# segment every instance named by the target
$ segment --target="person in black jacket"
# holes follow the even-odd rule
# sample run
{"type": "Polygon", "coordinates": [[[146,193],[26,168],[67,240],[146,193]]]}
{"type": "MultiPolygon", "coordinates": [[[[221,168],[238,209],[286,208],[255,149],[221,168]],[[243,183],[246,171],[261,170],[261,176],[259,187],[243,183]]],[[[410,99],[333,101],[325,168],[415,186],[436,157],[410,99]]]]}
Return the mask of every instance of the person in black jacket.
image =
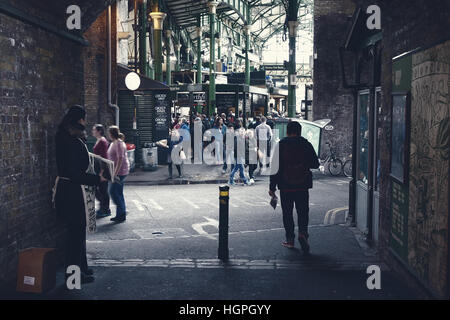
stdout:
{"type": "Polygon", "coordinates": [[[315,151],[310,142],[301,136],[301,126],[299,122],[292,121],[287,124],[287,137],[283,138],[275,148],[274,156],[278,156],[278,171],[270,177],[270,189],[269,194],[272,198],[276,197],[275,193],[277,186],[280,191],[281,204],[283,215],[283,222],[286,234],[286,241],[281,244],[289,248],[293,248],[295,238],[293,212],[294,202],[297,211],[299,235],[298,239],[302,249],[305,254],[309,254],[308,233],[309,211],[309,191],[312,187],[312,174],[310,169],[319,167],[319,161],[315,151]]]}
{"type": "Polygon", "coordinates": [[[88,269],[86,254],[86,219],[85,202],[83,194],[82,185],[96,186],[105,181],[101,171],[100,176],[86,173],[89,165],[89,157],[87,148],[84,142],[85,119],[86,113],[83,107],[76,105],[69,109],[58,128],[55,139],[56,141],[56,154],[57,172],[58,176],[55,188],[55,205],[58,216],[64,220],[67,226],[68,232],[66,258],[66,268],[71,265],[77,265],[82,272],[81,277],[82,284],[94,281],[92,269],[88,269]]]}

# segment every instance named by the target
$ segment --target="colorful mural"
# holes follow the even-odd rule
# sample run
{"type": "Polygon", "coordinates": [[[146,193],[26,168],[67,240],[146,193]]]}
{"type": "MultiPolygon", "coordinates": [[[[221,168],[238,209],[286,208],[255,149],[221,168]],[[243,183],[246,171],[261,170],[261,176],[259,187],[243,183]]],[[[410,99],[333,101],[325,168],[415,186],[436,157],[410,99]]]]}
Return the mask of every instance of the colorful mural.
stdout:
{"type": "Polygon", "coordinates": [[[409,185],[408,249],[408,264],[433,290],[443,295],[446,287],[448,243],[448,191],[450,116],[449,94],[450,76],[450,40],[429,49],[412,54],[411,113],[411,131],[409,185]]]}

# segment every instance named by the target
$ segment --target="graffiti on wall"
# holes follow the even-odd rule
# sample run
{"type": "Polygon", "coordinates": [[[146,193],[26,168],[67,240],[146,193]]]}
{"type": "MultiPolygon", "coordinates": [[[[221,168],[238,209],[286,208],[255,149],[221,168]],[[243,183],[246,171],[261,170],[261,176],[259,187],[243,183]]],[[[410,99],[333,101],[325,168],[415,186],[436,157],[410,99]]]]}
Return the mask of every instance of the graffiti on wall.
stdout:
{"type": "Polygon", "coordinates": [[[450,131],[449,127],[450,111],[449,101],[450,69],[450,40],[434,47],[414,54],[412,58],[411,144],[410,155],[408,242],[408,263],[429,286],[440,293],[445,291],[448,247],[448,181],[449,159],[449,139],[450,131]]]}

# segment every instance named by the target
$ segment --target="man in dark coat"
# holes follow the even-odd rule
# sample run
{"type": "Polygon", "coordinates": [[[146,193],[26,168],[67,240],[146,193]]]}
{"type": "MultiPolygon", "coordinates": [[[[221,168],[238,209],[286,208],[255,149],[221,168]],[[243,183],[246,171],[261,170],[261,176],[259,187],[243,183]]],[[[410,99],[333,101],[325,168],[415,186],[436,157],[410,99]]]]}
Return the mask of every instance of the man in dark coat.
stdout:
{"type": "Polygon", "coordinates": [[[86,218],[85,203],[82,189],[82,185],[96,186],[107,179],[103,178],[101,171],[100,176],[86,173],[89,165],[89,153],[83,140],[85,127],[85,119],[86,113],[83,107],[77,106],[73,106],[69,110],[58,128],[56,135],[56,158],[58,178],[56,187],[55,204],[58,214],[66,222],[68,230],[66,261],[66,268],[71,265],[77,265],[80,269],[82,273],[81,282],[85,283],[93,281],[92,270],[88,268],[86,254],[86,218]]]}
{"type": "MultiPolygon", "coordinates": [[[[281,244],[289,248],[293,248],[295,236],[294,229],[293,208],[295,204],[298,217],[299,241],[302,249],[305,254],[309,254],[308,233],[309,211],[309,191],[312,187],[312,174],[310,169],[319,167],[319,163],[318,158],[314,149],[310,142],[301,136],[301,126],[299,122],[292,121],[287,124],[287,137],[283,138],[275,148],[274,157],[278,157],[278,171],[270,176],[270,181],[269,194],[272,198],[276,197],[275,193],[277,186],[280,191],[281,203],[283,214],[283,222],[286,234],[286,241],[281,244]]],[[[276,170],[272,165],[272,170],[276,170]]]]}

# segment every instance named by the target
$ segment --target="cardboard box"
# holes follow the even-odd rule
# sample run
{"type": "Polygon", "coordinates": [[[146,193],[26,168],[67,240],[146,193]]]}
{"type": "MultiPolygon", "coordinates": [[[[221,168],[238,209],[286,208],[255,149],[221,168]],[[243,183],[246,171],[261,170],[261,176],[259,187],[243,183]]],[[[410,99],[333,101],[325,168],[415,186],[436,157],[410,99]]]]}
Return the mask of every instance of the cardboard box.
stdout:
{"type": "Polygon", "coordinates": [[[18,272],[17,285],[16,290],[21,292],[44,293],[54,288],[56,283],[56,253],[54,248],[30,248],[20,252],[19,255],[18,272]]]}

